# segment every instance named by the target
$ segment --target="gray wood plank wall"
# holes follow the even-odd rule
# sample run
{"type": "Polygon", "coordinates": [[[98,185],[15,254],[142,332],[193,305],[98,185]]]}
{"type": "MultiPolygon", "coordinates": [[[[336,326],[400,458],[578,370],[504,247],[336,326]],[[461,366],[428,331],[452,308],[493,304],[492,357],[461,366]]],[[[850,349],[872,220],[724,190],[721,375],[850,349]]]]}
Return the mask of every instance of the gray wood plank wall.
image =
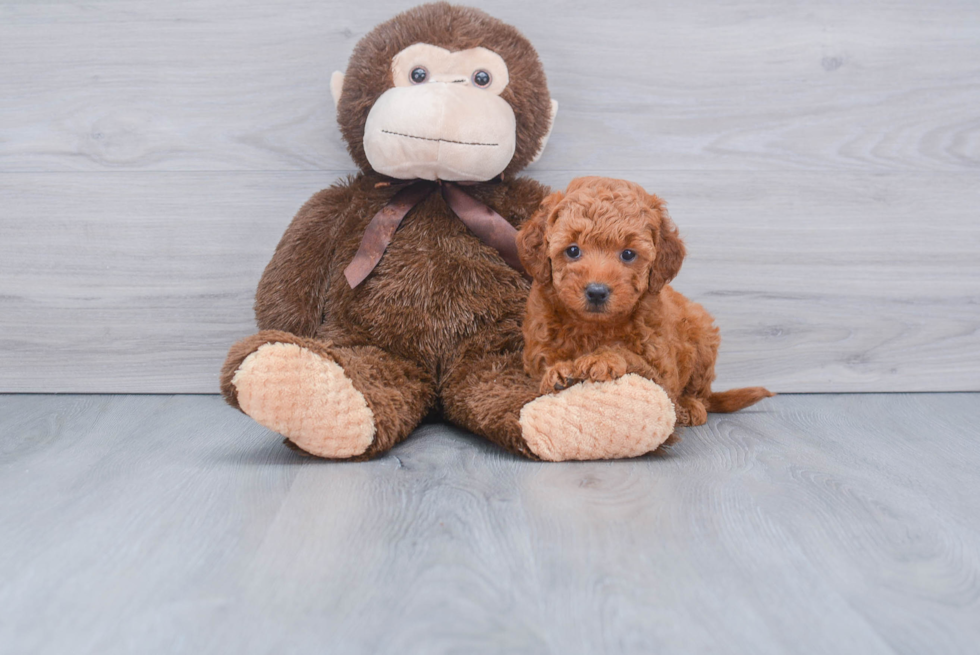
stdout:
{"type": "MultiPolygon", "coordinates": [[[[559,3],[506,0],[477,4],[520,28],[537,46],[561,109],[547,153],[527,174],[559,187],[580,174],[602,174],[636,180],[667,199],[691,253],[675,286],[712,310],[723,332],[718,387],[761,383],[781,392],[980,390],[980,11],[973,0],[820,2],[758,1],[559,3]]],[[[227,345],[253,330],[250,295],[282,231],[305,198],[353,169],[337,131],[328,88],[331,71],[343,68],[354,44],[367,30],[413,2],[125,0],[38,2],[0,0],[0,391],[213,392],[227,345]]]]}

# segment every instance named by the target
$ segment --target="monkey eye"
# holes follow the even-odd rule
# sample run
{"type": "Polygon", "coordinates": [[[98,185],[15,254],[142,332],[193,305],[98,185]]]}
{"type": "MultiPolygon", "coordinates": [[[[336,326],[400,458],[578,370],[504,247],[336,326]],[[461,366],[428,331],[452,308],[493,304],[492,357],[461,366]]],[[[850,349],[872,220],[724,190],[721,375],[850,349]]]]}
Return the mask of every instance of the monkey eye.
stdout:
{"type": "Polygon", "coordinates": [[[427,71],[423,66],[418,66],[413,69],[410,74],[411,81],[415,84],[419,84],[425,81],[427,77],[427,71]]]}
{"type": "Polygon", "coordinates": [[[474,85],[479,87],[484,88],[490,85],[491,81],[491,77],[488,71],[483,70],[479,70],[474,73],[472,78],[474,85]]]}
{"type": "Polygon", "coordinates": [[[566,256],[570,259],[577,259],[580,257],[581,253],[580,249],[577,245],[573,244],[566,248],[565,251],[566,256]]]}
{"type": "Polygon", "coordinates": [[[621,252],[620,257],[622,261],[627,262],[631,262],[636,258],[637,254],[634,250],[626,249],[621,252]]]}

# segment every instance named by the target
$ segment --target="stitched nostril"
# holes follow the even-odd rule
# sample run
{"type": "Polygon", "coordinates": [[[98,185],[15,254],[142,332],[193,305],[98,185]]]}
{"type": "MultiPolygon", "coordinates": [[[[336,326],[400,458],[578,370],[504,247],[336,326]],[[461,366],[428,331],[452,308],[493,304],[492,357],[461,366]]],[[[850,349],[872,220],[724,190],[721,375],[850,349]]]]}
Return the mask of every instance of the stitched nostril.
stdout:
{"type": "Polygon", "coordinates": [[[598,283],[589,283],[585,289],[585,294],[588,301],[592,304],[598,305],[605,303],[608,299],[611,291],[607,285],[598,283]]]}

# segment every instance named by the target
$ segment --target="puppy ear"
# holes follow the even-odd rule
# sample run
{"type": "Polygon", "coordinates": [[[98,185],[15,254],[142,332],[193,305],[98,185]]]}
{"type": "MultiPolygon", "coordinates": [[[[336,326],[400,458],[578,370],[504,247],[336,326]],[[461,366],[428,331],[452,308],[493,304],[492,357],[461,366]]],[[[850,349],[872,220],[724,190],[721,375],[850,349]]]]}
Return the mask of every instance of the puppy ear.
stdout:
{"type": "Polygon", "coordinates": [[[681,268],[686,251],[677,229],[667,213],[665,205],[661,199],[656,196],[650,196],[653,208],[660,217],[660,226],[655,231],[655,243],[656,255],[650,271],[649,292],[654,294],[658,293],[663,287],[677,276],[681,268]]]}
{"type": "Polygon", "coordinates": [[[519,230],[516,238],[518,255],[526,271],[540,284],[549,284],[551,280],[551,268],[547,250],[548,246],[546,233],[549,219],[564,196],[561,192],[554,192],[543,200],[538,210],[519,230]]]}

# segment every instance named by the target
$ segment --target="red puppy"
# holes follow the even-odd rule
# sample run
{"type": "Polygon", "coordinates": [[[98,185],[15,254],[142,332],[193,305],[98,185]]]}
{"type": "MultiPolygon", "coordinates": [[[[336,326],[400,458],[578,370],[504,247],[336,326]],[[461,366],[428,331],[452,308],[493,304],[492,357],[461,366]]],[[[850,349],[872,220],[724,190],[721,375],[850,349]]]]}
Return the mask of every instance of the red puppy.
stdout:
{"type": "Polygon", "coordinates": [[[521,228],[517,240],[521,261],[533,279],[524,326],[524,366],[530,375],[541,378],[541,393],[555,392],[580,381],[606,381],[634,372],[661,385],[675,405],[678,425],[701,425],[707,421],[707,412],[733,412],[774,394],[759,386],[713,394],[711,388],[720,337],[712,318],[702,306],[689,300],[666,284],[678,274],[686,251],[661,199],[631,182],[597,177],[574,179],[564,194],[557,192],[547,197],[536,214],[521,228]]]}

